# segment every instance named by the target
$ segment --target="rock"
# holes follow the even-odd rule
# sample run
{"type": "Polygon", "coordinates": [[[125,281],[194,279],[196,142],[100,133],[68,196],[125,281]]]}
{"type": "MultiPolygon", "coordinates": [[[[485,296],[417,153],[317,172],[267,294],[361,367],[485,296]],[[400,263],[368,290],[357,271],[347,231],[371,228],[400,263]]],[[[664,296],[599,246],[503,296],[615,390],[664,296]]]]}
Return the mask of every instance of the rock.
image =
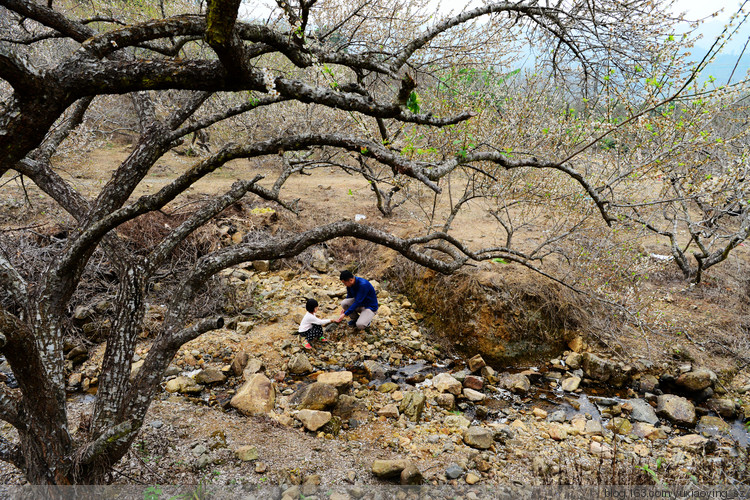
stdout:
{"type": "Polygon", "coordinates": [[[380,305],[377,312],[378,316],[382,317],[383,318],[387,318],[391,316],[392,312],[390,308],[386,305],[380,305]]]}
{"type": "Polygon", "coordinates": [[[465,482],[470,485],[473,485],[480,481],[481,478],[475,474],[470,472],[471,473],[467,473],[465,478],[465,482]]]}
{"type": "Polygon", "coordinates": [[[372,463],[371,470],[376,477],[383,478],[389,478],[400,477],[401,472],[408,466],[410,465],[410,460],[398,459],[396,460],[376,460],[372,463]]]}
{"type": "Polygon", "coordinates": [[[498,384],[500,387],[514,393],[521,394],[526,394],[530,389],[531,385],[527,376],[523,374],[508,374],[506,373],[500,377],[498,384]]]}
{"type": "Polygon", "coordinates": [[[262,462],[258,461],[255,466],[255,472],[259,474],[263,474],[267,472],[268,468],[266,464],[262,462]]]}
{"type": "Polygon", "coordinates": [[[387,417],[388,418],[398,418],[400,414],[398,408],[395,404],[388,404],[382,408],[378,411],[378,415],[387,417]]]}
{"type": "Polygon", "coordinates": [[[655,427],[651,424],[643,422],[636,422],[633,426],[632,433],[641,438],[648,439],[652,441],[659,439],[666,439],[667,437],[666,433],[662,430],[655,427]]]}
{"type": "Polygon", "coordinates": [[[303,409],[297,413],[296,418],[302,422],[306,429],[314,432],[321,428],[331,420],[332,416],[330,412],[306,409],[303,409]]]}
{"type": "Polygon", "coordinates": [[[238,459],[244,462],[258,460],[259,456],[257,448],[253,446],[246,445],[240,447],[235,450],[235,454],[238,459]]]}
{"type": "Polygon", "coordinates": [[[642,399],[630,399],[628,402],[632,408],[630,415],[631,419],[640,422],[644,422],[653,425],[659,422],[655,411],[651,405],[642,399]]]}
{"type": "Polygon", "coordinates": [[[492,445],[494,441],[493,433],[487,429],[480,427],[470,427],[463,432],[463,441],[467,445],[477,449],[489,449],[492,445]]]}
{"type": "Polygon", "coordinates": [[[130,378],[133,379],[145,362],[144,358],[132,363],[131,367],[130,378]]]}
{"type": "Polygon", "coordinates": [[[576,353],[580,353],[584,348],[584,342],[582,337],[580,336],[576,336],[568,342],[568,347],[573,351],[576,353]]]}
{"type": "Polygon", "coordinates": [[[568,435],[567,431],[564,426],[557,423],[553,423],[548,426],[547,431],[551,439],[557,441],[561,441],[566,439],[568,435]]]}
{"type": "Polygon", "coordinates": [[[582,378],[575,376],[563,379],[561,383],[561,387],[564,391],[569,392],[573,392],[578,389],[582,378]]]}
{"type": "Polygon", "coordinates": [[[439,407],[451,410],[454,408],[455,402],[455,395],[448,393],[442,393],[438,394],[436,400],[439,407]]]}
{"type": "Polygon", "coordinates": [[[313,251],[311,262],[312,267],[317,271],[325,274],[329,269],[328,263],[328,259],[324,250],[319,248],[313,251]]]}
{"type": "Polygon", "coordinates": [[[339,371],[335,372],[328,372],[320,374],[317,379],[318,382],[325,383],[333,386],[341,392],[345,390],[353,383],[353,373],[349,371],[339,371]]]}
{"type": "Polygon", "coordinates": [[[377,388],[378,392],[383,393],[391,393],[397,390],[399,386],[396,384],[392,382],[384,382],[377,388]]]}
{"type": "Polygon", "coordinates": [[[359,399],[355,397],[347,395],[340,395],[333,411],[333,414],[345,420],[353,419],[364,420],[369,419],[370,414],[359,399]]]}
{"type": "Polygon", "coordinates": [[[245,368],[249,360],[249,355],[244,351],[239,351],[235,356],[231,364],[231,369],[232,373],[236,376],[242,375],[245,368]]]}
{"type": "Polygon", "coordinates": [[[486,366],[481,369],[481,375],[488,383],[492,384],[496,383],[497,378],[497,374],[495,370],[488,366],[486,366]]]}
{"type": "Polygon", "coordinates": [[[595,441],[591,441],[589,449],[592,454],[601,456],[607,459],[612,458],[613,454],[613,449],[609,445],[595,441]]]}
{"type": "Polygon", "coordinates": [[[448,479],[458,479],[463,475],[464,471],[462,468],[455,464],[450,464],[445,471],[445,474],[448,479]]]}
{"type": "Polygon", "coordinates": [[[585,424],[584,431],[586,435],[603,435],[603,429],[600,421],[596,420],[587,420],[585,424]]]}
{"type": "Polygon", "coordinates": [[[167,368],[164,373],[164,377],[167,378],[165,377],[175,376],[180,374],[182,370],[177,366],[172,364],[170,364],[167,368]]]}
{"type": "Polygon", "coordinates": [[[691,451],[696,452],[702,451],[708,442],[709,440],[706,438],[696,434],[687,434],[689,435],[679,436],[674,438],[670,441],[670,445],[691,451]]]}
{"type": "Polygon", "coordinates": [[[298,409],[325,410],[333,407],[336,403],[339,396],[338,392],[334,386],[320,382],[315,382],[300,389],[291,396],[290,403],[298,409]]]}
{"type": "Polygon", "coordinates": [[[165,388],[168,392],[193,393],[201,392],[203,386],[197,384],[194,379],[184,376],[180,376],[168,381],[165,388]]]}
{"type": "Polygon", "coordinates": [[[694,425],[696,421],[695,407],[685,398],[679,396],[668,394],[657,396],[657,406],[656,413],[668,419],[676,424],[690,426],[694,425]]]}
{"type": "Polygon", "coordinates": [[[226,381],[227,377],[219,370],[215,368],[208,368],[199,372],[195,377],[196,382],[202,384],[206,385],[222,383],[226,381]]]}
{"type": "Polygon", "coordinates": [[[447,392],[454,395],[460,395],[463,387],[459,381],[448,373],[441,373],[432,378],[432,383],[435,388],[442,393],[447,392]]]}
{"type": "Polygon", "coordinates": [[[252,264],[253,269],[257,272],[268,272],[270,269],[270,261],[268,260],[260,260],[258,261],[253,261],[252,264]]]}
{"type": "Polygon", "coordinates": [[[540,408],[534,408],[532,409],[532,413],[536,418],[541,419],[546,419],[548,415],[548,413],[544,410],[540,408]]]}
{"type": "Polygon", "coordinates": [[[236,331],[242,334],[247,334],[253,329],[254,325],[255,324],[251,321],[246,321],[242,322],[238,322],[236,327],[236,331]]]}
{"type": "Polygon", "coordinates": [[[471,422],[467,419],[460,415],[449,414],[444,417],[443,422],[447,427],[462,428],[469,428],[471,422]]]}
{"type": "Polygon", "coordinates": [[[484,383],[484,379],[481,377],[472,375],[468,375],[464,380],[463,384],[465,388],[472,389],[478,391],[482,390],[484,383]]]}
{"type": "Polygon", "coordinates": [[[422,484],[423,480],[423,475],[414,463],[409,462],[406,466],[401,472],[400,477],[400,485],[417,485],[422,484]]]}
{"type": "Polygon", "coordinates": [[[470,372],[475,372],[485,366],[487,366],[481,355],[478,354],[468,360],[467,364],[470,372]]]}
{"type": "Polygon", "coordinates": [[[242,413],[246,415],[260,415],[270,412],[275,406],[276,391],[270,380],[262,374],[255,374],[248,379],[238,391],[236,395],[230,400],[230,405],[236,408],[242,413]]]}
{"type": "Polygon", "coordinates": [[[699,392],[704,390],[713,386],[717,379],[716,375],[713,371],[706,369],[698,369],[684,373],[677,378],[676,384],[692,392],[699,392]]]}
{"type": "Polygon", "coordinates": [[[372,360],[366,360],[363,365],[368,374],[368,377],[372,380],[381,380],[385,379],[387,371],[385,367],[376,362],[372,360]]]}
{"type": "Polygon", "coordinates": [[[647,393],[653,393],[659,385],[659,379],[653,375],[645,375],[640,378],[639,384],[639,388],[640,392],[647,393]]]}
{"type": "Polygon", "coordinates": [[[482,401],[487,397],[482,393],[472,389],[467,388],[463,390],[464,396],[469,400],[473,402],[478,402],[482,401]]]}
{"type": "Polygon", "coordinates": [[[625,372],[621,366],[614,362],[597,356],[588,352],[583,355],[582,366],[584,373],[590,378],[602,382],[608,382],[615,387],[622,387],[629,377],[629,373],[625,372]]]}
{"type": "Polygon", "coordinates": [[[707,403],[708,408],[714,411],[724,418],[731,419],[737,417],[737,407],[735,403],[732,399],[726,398],[711,398],[707,403]]]}
{"type": "Polygon", "coordinates": [[[731,426],[720,417],[708,416],[702,416],[700,419],[696,428],[696,431],[704,435],[713,436],[717,434],[726,434],[730,432],[731,426]]]}
{"type": "Polygon", "coordinates": [[[404,394],[404,399],[400,402],[399,409],[402,414],[406,416],[411,422],[420,422],[426,399],[423,393],[411,391],[404,394]]]}
{"type": "Polygon", "coordinates": [[[303,353],[299,353],[291,358],[288,364],[287,370],[293,374],[303,374],[312,372],[313,368],[307,356],[303,353]]]}
{"type": "Polygon", "coordinates": [[[579,352],[574,352],[565,357],[565,365],[571,370],[577,370],[581,368],[582,360],[582,356],[579,352]]]}
{"type": "Polygon", "coordinates": [[[611,430],[616,434],[627,436],[631,433],[633,428],[632,423],[628,420],[624,418],[620,417],[615,417],[608,423],[606,427],[611,430]]]}
{"type": "Polygon", "coordinates": [[[263,370],[263,364],[262,359],[254,358],[249,360],[242,373],[243,379],[248,380],[250,376],[260,372],[263,370]]]}

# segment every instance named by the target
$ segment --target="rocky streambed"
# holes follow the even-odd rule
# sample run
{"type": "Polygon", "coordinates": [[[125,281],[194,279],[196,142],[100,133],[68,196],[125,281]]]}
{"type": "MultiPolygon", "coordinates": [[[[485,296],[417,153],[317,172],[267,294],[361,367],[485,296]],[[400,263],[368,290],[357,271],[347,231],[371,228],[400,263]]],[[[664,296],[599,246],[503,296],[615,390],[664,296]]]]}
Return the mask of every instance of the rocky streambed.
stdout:
{"type": "MultiPolygon", "coordinates": [[[[468,359],[455,358],[435,333],[422,328],[423,315],[403,296],[390,293],[375,282],[382,306],[373,324],[365,333],[339,325],[328,329],[329,341],[317,343],[312,351],[303,350],[301,339],[294,334],[306,297],[315,296],[322,305],[319,316],[336,317],[344,290],[333,276],[237,269],[224,274],[247,306],[221,330],[208,333],[183,347],[164,379],[164,391],[153,404],[137,444],[118,467],[115,483],[171,484],[208,482],[224,485],[279,485],[279,498],[313,494],[323,485],[344,485],[341,495],[356,498],[368,492],[361,484],[498,485],[529,484],[653,484],[659,481],[722,483],[747,480],[748,437],[744,422],[750,419],[750,375],[745,370],[724,381],[697,363],[667,363],[656,367],[644,360],[618,361],[592,352],[581,338],[574,339],[563,354],[529,369],[499,370],[486,365],[480,353],[468,359]]],[[[102,346],[86,349],[71,345],[70,404],[73,420],[90,410],[96,386],[102,346]]],[[[149,339],[144,337],[133,363],[134,372],[148,355],[149,339]]],[[[151,305],[149,322],[158,328],[162,307],[151,305]]],[[[6,482],[21,481],[17,474],[2,468],[6,482]]]]}

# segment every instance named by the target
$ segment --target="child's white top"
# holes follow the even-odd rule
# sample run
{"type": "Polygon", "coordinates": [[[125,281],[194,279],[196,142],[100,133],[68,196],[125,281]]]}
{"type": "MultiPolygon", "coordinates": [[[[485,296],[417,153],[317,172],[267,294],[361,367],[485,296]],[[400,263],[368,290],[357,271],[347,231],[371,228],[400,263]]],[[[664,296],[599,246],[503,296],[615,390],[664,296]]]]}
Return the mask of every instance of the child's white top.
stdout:
{"type": "Polygon", "coordinates": [[[298,332],[305,332],[309,330],[313,325],[321,325],[321,326],[329,324],[332,321],[329,319],[321,319],[317,317],[312,313],[308,312],[307,311],[301,322],[299,327],[298,332]]]}

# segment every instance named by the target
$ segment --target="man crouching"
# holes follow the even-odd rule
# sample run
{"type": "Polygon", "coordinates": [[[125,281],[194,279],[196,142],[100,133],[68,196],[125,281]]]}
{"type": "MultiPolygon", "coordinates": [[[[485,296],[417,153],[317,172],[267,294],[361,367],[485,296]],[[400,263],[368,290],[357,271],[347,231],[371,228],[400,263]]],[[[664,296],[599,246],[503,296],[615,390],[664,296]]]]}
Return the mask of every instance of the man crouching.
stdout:
{"type": "Polygon", "coordinates": [[[347,289],[347,298],[341,302],[342,311],[340,317],[334,321],[339,324],[347,315],[351,318],[347,325],[363,330],[370,324],[379,307],[375,290],[371,283],[367,280],[360,277],[355,277],[350,271],[346,270],[340,273],[340,279],[347,289]]]}

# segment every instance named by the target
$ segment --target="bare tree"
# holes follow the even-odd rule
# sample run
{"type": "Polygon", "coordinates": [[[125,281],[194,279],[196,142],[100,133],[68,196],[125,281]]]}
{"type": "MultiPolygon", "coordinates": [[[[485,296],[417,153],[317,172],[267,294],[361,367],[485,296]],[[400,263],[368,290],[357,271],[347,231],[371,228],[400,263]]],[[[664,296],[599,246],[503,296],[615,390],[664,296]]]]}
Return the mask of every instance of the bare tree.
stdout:
{"type": "MultiPolygon", "coordinates": [[[[505,37],[530,42],[550,57],[551,76],[577,77],[587,89],[605,85],[608,75],[600,71],[606,61],[628,70],[651,63],[649,50],[672,22],[655,1],[573,1],[548,7],[535,1],[492,3],[434,22],[422,3],[389,1],[338,2],[278,1],[278,9],[262,23],[239,21],[240,0],[212,0],[203,11],[193,2],[172,2],[136,15],[118,11],[114,4],[92,2],[88,11],[79,3],[0,0],[3,34],[0,43],[0,78],[5,83],[0,111],[0,175],[10,171],[29,179],[76,220],[78,228],[46,261],[44,276],[33,279],[6,254],[0,253],[0,273],[4,307],[0,311],[0,345],[21,387],[17,391],[0,384],[0,417],[18,430],[19,443],[0,438],[0,457],[22,468],[31,483],[97,483],[131,446],[169,362],[182,344],[224,324],[221,318],[190,319],[186,311],[207,280],[225,268],[251,260],[291,257],[316,244],[346,235],[389,247],[418,263],[447,274],[471,260],[503,258],[529,265],[546,255],[541,246],[527,253],[510,246],[518,228],[508,220],[514,209],[510,202],[492,202],[491,212],[506,232],[502,243],[472,250],[447,232],[457,211],[475,197],[495,200],[498,178],[517,173],[526,183],[571,184],[589,209],[608,223],[614,221],[606,191],[586,177],[573,161],[608,133],[594,124],[572,140],[562,117],[560,140],[555,148],[524,149],[500,143],[502,134],[473,141],[465,134],[479,110],[451,111],[472,101],[459,94],[448,104],[438,81],[452,65],[500,64],[516,46],[488,45],[505,37]],[[385,211],[394,209],[393,197],[401,188],[445,195],[448,177],[456,173],[460,192],[442,226],[430,221],[426,233],[403,239],[366,225],[336,220],[307,231],[239,244],[206,255],[180,277],[181,285],[170,301],[162,329],[136,377],[130,380],[130,363],[143,322],[148,287],[179,243],[243,196],[256,196],[295,211],[294,202],[281,196],[284,182],[307,166],[299,157],[287,159],[272,184],[259,177],[238,180],[231,189],[202,206],[144,255],[131,255],[116,232],[122,224],[165,207],[197,181],[234,159],[268,157],[315,151],[317,165],[338,164],[371,180],[385,211]],[[95,250],[102,250],[115,268],[118,289],[89,433],[70,434],[65,399],[63,342],[67,309],[95,250]],[[108,95],[130,96],[140,134],[130,153],[94,198],[81,195],[57,172],[51,159],[96,103],[108,95]],[[158,191],[134,198],[134,192],[162,155],[189,135],[231,120],[246,127],[247,133],[241,140],[212,145],[212,151],[158,191]],[[442,146],[417,157],[403,147],[433,140],[442,146]],[[325,127],[298,125],[304,116],[325,123],[325,127]],[[288,125],[269,124],[268,116],[289,118],[288,125]],[[452,135],[463,126],[458,148],[452,135]],[[443,140],[434,135],[448,129],[443,140]]],[[[560,221],[562,235],[574,230],[578,221],[560,221]]],[[[497,115],[503,109],[496,102],[489,110],[497,115]]]]}

